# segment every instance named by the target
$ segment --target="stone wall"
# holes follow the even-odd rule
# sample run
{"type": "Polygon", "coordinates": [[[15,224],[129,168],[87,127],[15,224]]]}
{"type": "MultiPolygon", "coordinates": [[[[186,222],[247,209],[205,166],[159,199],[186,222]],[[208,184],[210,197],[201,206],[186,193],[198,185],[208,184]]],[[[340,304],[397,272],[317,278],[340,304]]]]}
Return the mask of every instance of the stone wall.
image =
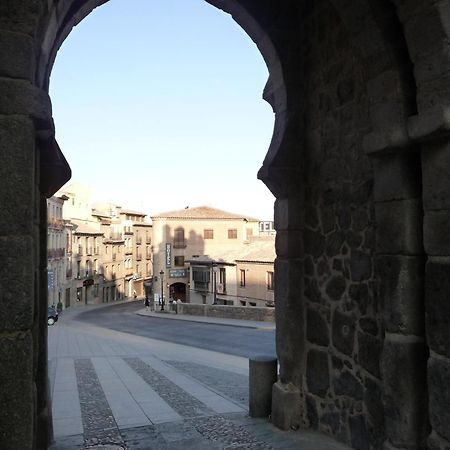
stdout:
{"type": "Polygon", "coordinates": [[[246,307],[222,305],[208,305],[184,303],[179,303],[177,307],[178,314],[194,315],[199,316],[214,317],[265,322],[275,322],[275,308],[263,307],[246,307]]]}
{"type": "Polygon", "coordinates": [[[384,438],[384,426],[379,363],[383,338],[383,332],[374,266],[375,213],[373,199],[373,175],[370,162],[362,147],[363,137],[370,128],[369,108],[361,61],[357,49],[353,46],[337,13],[329,3],[321,2],[322,7],[316,7],[304,20],[304,27],[308,29],[308,50],[304,61],[305,85],[309,87],[304,93],[305,138],[304,173],[305,205],[303,239],[304,247],[304,272],[303,294],[306,300],[306,371],[303,384],[306,406],[307,426],[329,433],[359,449],[379,448],[384,438]]]}
{"type": "MultiPolygon", "coordinates": [[[[277,197],[275,208],[276,239],[275,286],[279,380],[273,387],[272,422],[281,428],[312,427],[326,432],[358,449],[418,449],[447,450],[450,446],[450,336],[449,309],[450,249],[448,228],[450,223],[450,3],[446,0],[302,0],[207,0],[232,15],[256,43],[268,65],[270,76],[263,96],[274,108],[275,124],[272,142],[258,175],[277,197]]],[[[0,2],[0,203],[2,210],[0,218],[0,368],[0,448],[46,449],[50,439],[46,381],[46,249],[45,199],[70,178],[70,170],[56,142],[47,88],[55,54],[73,26],[106,0],[4,0],[0,2]]]]}

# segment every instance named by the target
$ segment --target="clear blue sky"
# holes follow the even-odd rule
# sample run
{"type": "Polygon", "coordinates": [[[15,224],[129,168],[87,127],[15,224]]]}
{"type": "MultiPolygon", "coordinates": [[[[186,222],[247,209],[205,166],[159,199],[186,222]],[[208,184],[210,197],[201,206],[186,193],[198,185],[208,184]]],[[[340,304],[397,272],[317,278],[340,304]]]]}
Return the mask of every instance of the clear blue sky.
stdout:
{"type": "Polygon", "coordinates": [[[50,87],[57,139],[72,169],[72,180],[91,186],[95,200],[113,202],[130,209],[137,209],[149,214],[195,206],[207,205],[267,220],[272,220],[274,196],[256,176],[269,146],[273,130],[274,117],[271,108],[261,97],[269,73],[255,44],[229,15],[201,0],[111,0],[95,10],[74,29],[59,50],[52,73],[50,87]]]}

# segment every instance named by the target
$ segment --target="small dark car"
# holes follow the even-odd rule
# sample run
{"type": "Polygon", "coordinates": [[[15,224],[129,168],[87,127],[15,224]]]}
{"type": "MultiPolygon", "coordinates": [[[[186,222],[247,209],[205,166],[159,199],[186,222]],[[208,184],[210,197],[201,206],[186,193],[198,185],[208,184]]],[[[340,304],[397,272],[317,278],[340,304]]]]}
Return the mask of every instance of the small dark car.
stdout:
{"type": "Polygon", "coordinates": [[[48,325],[53,325],[57,320],[58,322],[58,313],[55,308],[54,308],[50,306],[48,308],[48,325]]]}

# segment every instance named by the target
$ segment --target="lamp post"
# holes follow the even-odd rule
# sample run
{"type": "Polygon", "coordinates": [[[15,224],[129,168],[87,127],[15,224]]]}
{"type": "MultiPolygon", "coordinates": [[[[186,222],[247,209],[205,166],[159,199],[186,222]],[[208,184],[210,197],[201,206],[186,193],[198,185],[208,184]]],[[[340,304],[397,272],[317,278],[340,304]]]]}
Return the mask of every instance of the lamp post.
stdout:
{"type": "Polygon", "coordinates": [[[161,287],[161,306],[160,310],[163,311],[164,311],[164,286],[163,282],[164,278],[164,271],[162,270],[160,271],[161,287]]]}
{"type": "Polygon", "coordinates": [[[216,305],[217,301],[217,289],[216,276],[218,269],[216,262],[215,264],[214,262],[212,266],[213,274],[213,305],[216,305]]]}

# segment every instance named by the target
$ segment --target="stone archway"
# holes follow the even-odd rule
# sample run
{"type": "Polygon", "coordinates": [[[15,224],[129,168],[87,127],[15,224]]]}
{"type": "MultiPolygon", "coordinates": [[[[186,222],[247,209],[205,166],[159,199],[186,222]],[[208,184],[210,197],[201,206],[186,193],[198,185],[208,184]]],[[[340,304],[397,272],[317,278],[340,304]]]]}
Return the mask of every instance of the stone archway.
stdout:
{"type": "MultiPolygon", "coordinates": [[[[448,71],[450,66],[448,2],[419,1],[364,0],[358,3],[341,0],[303,1],[207,0],[232,16],[258,45],[271,73],[264,94],[276,113],[274,135],[259,176],[276,196],[275,218],[277,233],[276,249],[277,349],[281,370],[273,395],[273,421],[282,428],[305,426],[320,429],[357,448],[447,448],[450,444],[449,391],[441,387],[450,384],[450,347],[448,302],[450,263],[448,232],[450,197],[448,111],[450,101],[448,71]]],[[[48,79],[57,50],[74,25],[105,0],[22,0],[0,4],[0,145],[4,150],[0,195],[4,213],[0,226],[0,254],[5,262],[0,280],[0,307],[11,312],[0,324],[1,387],[0,444],[6,448],[47,448],[46,331],[43,306],[46,302],[45,199],[68,179],[71,172],[55,140],[50,101],[47,94],[48,79]]]]}

